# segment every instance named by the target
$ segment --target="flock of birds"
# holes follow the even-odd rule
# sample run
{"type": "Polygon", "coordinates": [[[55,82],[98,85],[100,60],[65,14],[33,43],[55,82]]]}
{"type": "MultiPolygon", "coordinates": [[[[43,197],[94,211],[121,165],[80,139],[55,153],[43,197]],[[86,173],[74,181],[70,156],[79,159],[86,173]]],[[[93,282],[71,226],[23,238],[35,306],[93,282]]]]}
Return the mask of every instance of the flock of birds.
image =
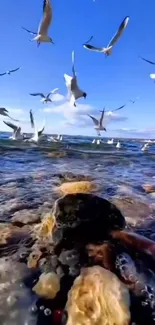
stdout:
{"type": "MultiPolygon", "coordinates": [[[[22,27],[25,31],[33,36],[32,41],[36,41],[39,48],[40,44],[45,42],[54,44],[53,39],[49,36],[48,32],[52,21],[52,11],[51,0],[43,0],[43,15],[40,23],[37,32],[34,32],[24,27],[22,27]]],[[[75,68],[75,54],[73,50],[72,55],[72,76],[64,74],[64,78],[66,86],[68,91],[67,98],[71,105],[76,106],[76,101],[81,97],[86,98],[88,94],[79,87],[75,68]]],[[[113,48],[120,38],[128,25],[129,21],[129,17],[127,15],[121,23],[118,29],[106,47],[98,47],[89,43],[93,40],[93,36],[86,42],[83,45],[84,48],[90,51],[99,52],[107,56],[111,55],[113,48]]],[[[45,124],[40,131],[38,130],[34,121],[34,117],[31,109],[30,111],[30,120],[31,126],[34,130],[33,135],[30,139],[26,139],[24,134],[22,132],[20,127],[12,123],[4,121],[5,124],[13,130],[13,134],[12,139],[17,140],[31,141],[38,142],[38,141],[42,135],[45,128],[45,124]]],[[[101,117],[98,119],[92,115],[88,115],[94,123],[94,127],[96,131],[98,136],[101,136],[101,131],[106,131],[104,123],[105,109],[103,109],[101,113],[101,117]]],[[[56,88],[50,92],[46,95],[42,93],[31,93],[30,96],[37,96],[41,97],[41,101],[44,105],[52,101],[51,96],[59,90],[56,88]]],[[[6,108],[0,108],[0,114],[13,120],[19,122],[19,121],[12,118],[6,108]]],[[[9,75],[18,71],[22,67],[18,67],[18,68],[1,73],[0,76],[9,75]]],[[[56,142],[62,141],[62,135],[57,137],[51,137],[50,140],[56,142]]],[[[155,65],[155,62],[150,61],[142,57],[139,57],[143,60],[150,64],[155,65]]],[[[125,104],[120,107],[110,112],[111,113],[118,110],[122,109],[127,105],[125,104]]],[[[101,140],[99,139],[94,139],[93,142],[94,143],[100,144],[101,140]]],[[[155,82],[155,74],[150,74],[150,76],[155,82]]],[[[120,142],[118,142],[116,146],[117,148],[121,148],[120,142]]],[[[129,100],[134,104],[138,97],[134,100],[129,100]]],[[[109,144],[113,144],[113,140],[109,140],[109,144]]],[[[149,147],[146,143],[144,150],[149,147]]]]}

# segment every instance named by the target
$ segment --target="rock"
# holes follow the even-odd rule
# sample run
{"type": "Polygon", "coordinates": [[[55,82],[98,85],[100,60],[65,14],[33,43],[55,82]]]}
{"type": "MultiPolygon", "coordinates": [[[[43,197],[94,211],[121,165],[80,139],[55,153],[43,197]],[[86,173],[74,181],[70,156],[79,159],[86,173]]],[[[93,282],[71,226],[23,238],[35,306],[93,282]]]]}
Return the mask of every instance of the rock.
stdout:
{"type": "Polygon", "coordinates": [[[79,230],[79,236],[84,239],[88,236],[89,238],[93,237],[97,239],[103,238],[103,235],[106,234],[113,229],[123,229],[125,226],[125,220],[123,216],[120,212],[116,207],[108,201],[97,196],[90,194],[84,194],[80,193],[78,194],[69,194],[57,200],[54,205],[53,212],[56,219],[56,222],[60,227],[70,229],[77,228],[77,226],[82,226],[79,230]]]}
{"type": "Polygon", "coordinates": [[[147,193],[151,193],[155,192],[155,185],[153,184],[144,184],[142,187],[145,192],[147,193]]]}
{"type": "Polygon", "coordinates": [[[52,272],[45,274],[46,273],[42,273],[40,277],[38,282],[37,283],[33,288],[32,290],[39,296],[48,299],[52,299],[56,296],[60,289],[60,280],[59,276],[55,273],[53,272],[52,272]]]}
{"type": "Polygon", "coordinates": [[[66,305],[66,309],[68,313],[67,325],[110,325],[128,325],[130,322],[130,299],[128,290],[114,274],[109,271],[104,269],[99,266],[93,266],[82,270],[80,276],[77,277],[68,295],[68,300],[66,305]]]}
{"type": "Polygon", "coordinates": [[[117,255],[115,247],[110,243],[107,242],[99,245],[89,244],[86,247],[86,249],[89,257],[93,263],[94,264],[98,264],[111,271],[114,271],[115,269],[115,265],[116,255],[117,255]]]}
{"type": "Polygon", "coordinates": [[[27,265],[29,269],[33,269],[37,267],[38,265],[38,263],[42,255],[42,253],[39,249],[35,249],[29,256],[28,258],[27,265]]]}
{"type": "Polygon", "coordinates": [[[66,194],[85,193],[96,192],[98,188],[97,187],[95,184],[89,181],[80,181],[76,182],[68,182],[63,184],[56,189],[62,193],[62,194],[66,194]]]}
{"type": "Polygon", "coordinates": [[[36,214],[37,213],[33,211],[35,210],[29,210],[23,209],[25,210],[15,212],[11,220],[13,224],[14,224],[18,226],[29,224],[37,223],[40,222],[40,217],[36,214]]]}
{"type": "Polygon", "coordinates": [[[52,158],[63,158],[67,156],[67,152],[65,151],[60,151],[56,152],[58,151],[54,151],[49,153],[48,152],[47,157],[52,158]]]}
{"type": "Polygon", "coordinates": [[[57,177],[64,182],[73,182],[77,181],[75,182],[84,181],[90,181],[92,180],[90,176],[86,175],[78,174],[74,174],[71,172],[65,172],[67,173],[60,174],[56,174],[53,176],[57,177]]]}
{"type": "Polygon", "coordinates": [[[146,221],[146,218],[150,218],[151,212],[152,214],[152,210],[148,205],[148,204],[137,199],[135,199],[131,197],[124,197],[122,198],[113,198],[112,201],[117,207],[121,211],[125,218],[128,223],[133,226],[137,225],[139,223],[143,224],[143,221],[146,221]]]}

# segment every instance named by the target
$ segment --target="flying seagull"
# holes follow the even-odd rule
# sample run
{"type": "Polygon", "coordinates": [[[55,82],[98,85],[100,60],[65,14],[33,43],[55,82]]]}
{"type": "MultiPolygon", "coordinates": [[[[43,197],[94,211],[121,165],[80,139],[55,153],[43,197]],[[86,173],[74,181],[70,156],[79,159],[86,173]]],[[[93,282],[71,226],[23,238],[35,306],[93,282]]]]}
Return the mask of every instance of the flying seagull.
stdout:
{"type": "Polygon", "coordinates": [[[127,26],[129,21],[129,17],[127,16],[122,22],[119,27],[117,31],[110,41],[106,48],[104,47],[96,47],[92,45],[87,42],[84,45],[83,43],[83,47],[89,50],[103,53],[108,56],[111,55],[112,49],[113,47],[121,36],[123,32],[127,26]]]}
{"type": "Polygon", "coordinates": [[[12,120],[15,121],[19,122],[19,120],[13,119],[9,114],[8,110],[5,108],[0,108],[0,115],[8,117],[12,120]]]}
{"type": "Polygon", "coordinates": [[[13,134],[10,138],[10,139],[15,140],[23,140],[24,137],[22,133],[21,132],[21,127],[17,126],[12,123],[4,121],[3,121],[6,125],[12,129],[13,129],[13,134]]]}
{"type": "Polygon", "coordinates": [[[64,78],[65,80],[66,86],[68,89],[68,94],[70,98],[70,104],[75,106],[76,108],[76,100],[83,97],[85,98],[87,97],[87,93],[80,89],[77,82],[77,78],[75,70],[75,54],[73,50],[72,55],[72,72],[73,76],[70,76],[66,74],[64,74],[64,78]]]}
{"type": "Polygon", "coordinates": [[[138,57],[140,58],[144,61],[152,65],[155,65],[155,62],[151,61],[140,56],[138,57]]]}
{"type": "Polygon", "coordinates": [[[35,36],[32,40],[33,41],[37,41],[37,45],[39,46],[42,42],[54,43],[51,37],[48,36],[48,30],[50,26],[52,19],[52,8],[50,2],[50,0],[44,0],[43,3],[43,16],[38,28],[38,32],[33,32],[23,27],[22,28],[26,31],[32,35],[36,35],[35,36]]]}
{"type": "Polygon", "coordinates": [[[89,117],[93,120],[95,127],[94,127],[97,132],[97,135],[100,136],[101,136],[100,131],[106,131],[106,129],[103,125],[103,122],[105,109],[103,109],[102,113],[101,111],[101,116],[99,120],[98,120],[94,117],[88,114],[89,117]]]}
{"type": "Polygon", "coordinates": [[[123,105],[113,110],[104,111],[107,112],[112,113],[119,110],[123,109],[126,105],[126,104],[123,105]]]}
{"type": "Polygon", "coordinates": [[[129,101],[134,104],[139,98],[140,97],[136,97],[136,99],[135,100],[131,100],[131,98],[129,101]]]}
{"type": "Polygon", "coordinates": [[[42,93],[30,93],[31,96],[40,96],[41,98],[41,100],[39,100],[43,103],[47,103],[46,104],[49,102],[53,102],[52,101],[50,97],[51,95],[58,91],[58,88],[56,88],[54,89],[47,94],[47,96],[46,96],[42,93]]]}
{"type": "Polygon", "coordinates": [[[34,121],[34,118],[32,110],[30,110],[30,119],[31,127],[34,128],[34,133],[32,137],[29,139],[24,141],[32,142],[36,142],[37,143],[40,139],[42,135],[45,128],[45,121],[43,126],[39,131],[37,128],[34,121]]]}
{"type": "Polygon", "coordinates": [[[13,73],[21,69],[21,67],[18,67],[18,68],[11,70],[9,70],[5,72],[0,74],[0,76],[8,75],[12,75],[10,74],[13,73]]]}

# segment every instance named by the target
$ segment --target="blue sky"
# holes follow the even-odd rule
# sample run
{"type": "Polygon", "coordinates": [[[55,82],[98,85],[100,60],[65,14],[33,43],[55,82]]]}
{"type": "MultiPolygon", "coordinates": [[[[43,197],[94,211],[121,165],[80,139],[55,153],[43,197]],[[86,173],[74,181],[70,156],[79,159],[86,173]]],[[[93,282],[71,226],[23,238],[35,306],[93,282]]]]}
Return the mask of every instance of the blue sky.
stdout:
{"type": "MultiPolygon", "coordinates": [[[[31,36],[21,29],[21,25],[36,31],[42,15],[42,0],[35,1],[29,0],[24,1],[18,0],[6,0],[0,2],[1,21],[0,19],[1,39],[0,64],[0,73],[21,66],[21,70],[9,76],[0,77],[0,106],[8,109],[12,115],[21,120],[23,131],[31,131],[29,124],[29,109],[33,109],[38,126],[42,126],[44,117],[46,121],[46,132],[71,134],[94,135],[95,131],[91,120],[84,114],[89,113],[98,116],[98,111],[105,106],[110,110],[117,108],[131,99],[139,98],[134,105],[130,103],[118,114],[106,118],[107,130],[107,136],[127,136],[148,137],[155,136],[155,83],[150,79],[149,74],[155,72],[155,67],[142,61],[138,58],[138,54],[155,61],[155,40],[154,36],[155,24],[154,14],[155,10],[155,0],[150,0],[149,2],[138,0],[127,1],[123,0],[81,0],[52,0],[53,18],[49,33],[56,44],[42,44],[38,49],[35,42],[29,42],[31,36]],[[88,95],[87,99],[79,100],[76,108],[70,107],[65,99],[67,92],[63,77],[64,73],[71,74],[71,51],[75,50],[75,61],[78,80],[80,87],[86,91],[88,95]],[[93,45],[106,46],[125,16],[129,16],[130,20],[125,32],[114,48],[111,57],[105,58],[102,54],[88,51],[81,46],[93,34],[93,45]],[[39,97],[30,97],[29,92],[42,92],[47,93],[58,86],[60,95],[54,96],[55,103],[46,106],[41,103],[39,97]]],[[[0,116],[0,130],[9,130],[3,123],[3,117],[0,116]]]]}

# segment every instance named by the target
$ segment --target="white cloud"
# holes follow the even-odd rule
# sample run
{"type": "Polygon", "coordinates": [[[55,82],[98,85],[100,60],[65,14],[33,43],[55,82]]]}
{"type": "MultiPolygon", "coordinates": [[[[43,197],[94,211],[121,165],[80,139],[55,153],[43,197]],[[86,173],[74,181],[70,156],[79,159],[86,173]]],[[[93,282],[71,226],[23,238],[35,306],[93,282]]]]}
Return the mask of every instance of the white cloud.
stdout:
{"type": "Polygon", "coordinates": [[[51,97],[52,101],[57,102],[65,100],[65,96],[61,94],[57,93],[55,95],[54,93],[51,97]]]}

